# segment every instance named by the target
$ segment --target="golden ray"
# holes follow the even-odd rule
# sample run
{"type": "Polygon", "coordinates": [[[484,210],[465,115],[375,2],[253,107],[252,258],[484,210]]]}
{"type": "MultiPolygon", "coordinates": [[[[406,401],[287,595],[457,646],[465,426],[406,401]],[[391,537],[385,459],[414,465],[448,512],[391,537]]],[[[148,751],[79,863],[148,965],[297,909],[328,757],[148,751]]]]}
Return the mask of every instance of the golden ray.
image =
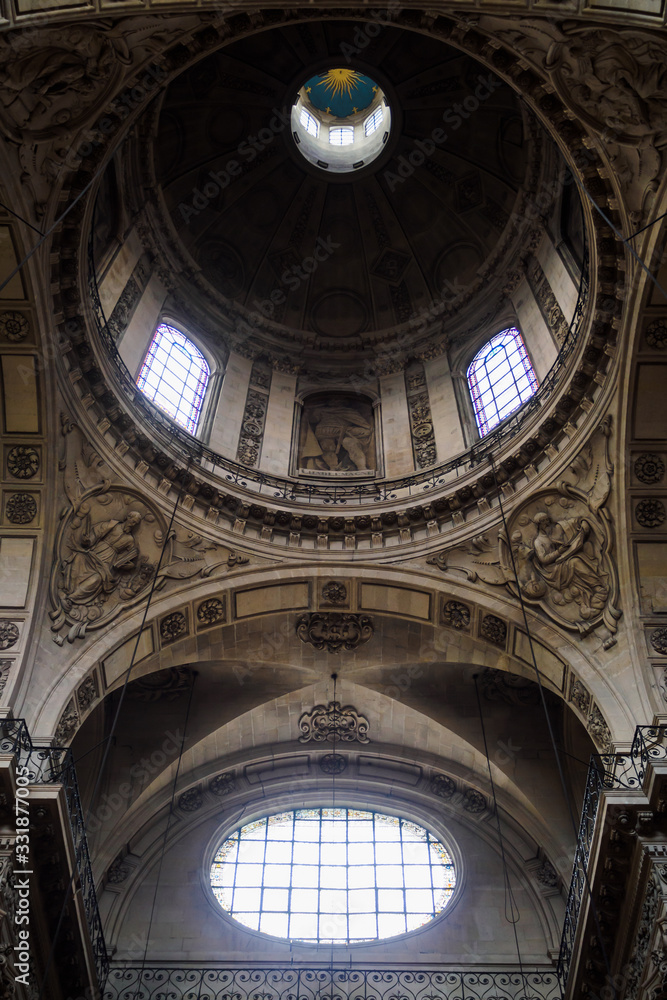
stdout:
{"type": "Polygon", "coordinates": [[[344,94],[349,97],[357,87],[363,76],[356,71],[346,68],[335,68],[328,71],[324,74],[321,82],[318,86],[324,85],[327,91],[330,91],[334,97],[340,95],[344,94]]]}

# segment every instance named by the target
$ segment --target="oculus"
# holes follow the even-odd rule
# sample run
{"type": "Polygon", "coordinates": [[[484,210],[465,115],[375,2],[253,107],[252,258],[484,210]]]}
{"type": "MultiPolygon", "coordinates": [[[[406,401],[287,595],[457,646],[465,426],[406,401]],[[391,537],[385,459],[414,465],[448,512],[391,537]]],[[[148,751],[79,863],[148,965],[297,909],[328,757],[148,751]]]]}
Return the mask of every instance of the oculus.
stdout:
{"type": "Polygon", "coordinates": [[[446,908],[456,885],[456,870],[449,851],[426,829],[404,818],[346,807],[299,809],[257,819],[235,831],[217,850],[210,871],[211,888],[222,909],[246,928],[283,938],[315,943],[351,943],[382,939],[414,931],[435,919],[446,908]]]}

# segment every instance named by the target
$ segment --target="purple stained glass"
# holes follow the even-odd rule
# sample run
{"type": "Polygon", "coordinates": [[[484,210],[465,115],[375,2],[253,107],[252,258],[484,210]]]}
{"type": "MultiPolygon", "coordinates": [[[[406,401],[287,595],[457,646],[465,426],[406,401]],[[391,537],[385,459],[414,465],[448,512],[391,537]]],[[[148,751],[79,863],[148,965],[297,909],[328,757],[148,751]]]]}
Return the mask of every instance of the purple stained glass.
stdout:
{"type": "Polygon", "coordinates": [[[498,333],[478,352],[467,371],[468,382],[480,436],[485,436],[507,416],[517,409],[537,391],[538,381],[527,352],[522,336],[517,328],[512,327],[498,333]]]}
{"type": "Polygon", "coordinates": [[[150,400],[190,433],[195,434],[210,373],[209,367],[202,353],[183,333],[166,324],[160,324],[156,329],[137,380],[137,386],[150,400]]]}

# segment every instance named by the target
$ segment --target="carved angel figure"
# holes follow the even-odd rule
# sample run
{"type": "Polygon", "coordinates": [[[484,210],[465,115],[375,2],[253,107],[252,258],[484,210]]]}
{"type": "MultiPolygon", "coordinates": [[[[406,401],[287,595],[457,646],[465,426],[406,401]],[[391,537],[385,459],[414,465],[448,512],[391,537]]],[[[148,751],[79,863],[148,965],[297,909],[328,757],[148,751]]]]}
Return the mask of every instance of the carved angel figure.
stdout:
{"type": "Polygon", "coordinates": [[[63,607],[69,610],[75,605],[87,605],[113,592],[126,572],[134,569],[140,552],[132,534],[142,519],[142,513],[130,509],[122,520],[111,519],[98,522],[82,533],[78,541],[72,540],[71,547],[74,553],[70,559],[65,561],[64,587],[61,597],[63,607]]]}
{"type": "Polygon", "coordinates": [[[548,513],[540,511],[531,518],[537,529],[531,548],[525,553],[524,562],[532,561],[535,573],[526,579],[524,565],[524,580],[519,580],[526,597],[537,599],[545,595],[549,587],[551,600],[558,605],[577,603],[582,620],[586,621],[598,616],[605,606],[609,595],[609,581],[602,567],[602,561],[596,546],[596,527],[594,521],[583,517],[565,518],[555,522],[548,513]]]}

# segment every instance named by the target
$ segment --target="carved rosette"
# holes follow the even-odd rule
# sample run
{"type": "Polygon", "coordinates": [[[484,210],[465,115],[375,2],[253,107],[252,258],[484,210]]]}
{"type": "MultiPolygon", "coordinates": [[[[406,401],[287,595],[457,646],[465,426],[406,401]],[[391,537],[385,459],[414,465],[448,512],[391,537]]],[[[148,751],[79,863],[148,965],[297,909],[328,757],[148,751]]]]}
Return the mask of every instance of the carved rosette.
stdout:
{"type": "Polygon", "coordinates": [[[465,630],[470,626],[471,616],[470,608],[466,605],[460,602],[453,600],[449,600],[444,603],[442,608],[441,619],[442,624],[457,630],[465,630]]]}
{"type": "Polygon", "coordinates": [[[234,791],[236,787],[235,777],[233,772],[225,772],[212,779],[209,785],[209,789],[214,795],[222,797],[234,791]]]}
{"type": "Polygon", "coordinates": [[[635,475],[644,484],[651,485],[662,481],[665,473],[665,465],[662,459],[659,455],[652,453],[643,453],[636,458],[634,465],[635,475]]]}
{"type": "Polygon", "coordinates": [[[316,742],[357,742],[365,744],[370,742],[368,735],[369,723],[367,718],[357,712],[353,706],[349,705],[342,707],[339,702],[335,701],[325,705],[321,704],[313,707],[310,712],[304,713],[299,720],[299,728],[302,734],[299,738],[299,743],[316,742]]]}
{"type": "Polygon", "coordinates": [[[37,503],[35,497],[29,493],[16,492],[8,497],[5,508],[5,513],[8,520],[14,524],[27,524],[32,522],[37,514],[37,503]]]}
{"type": "Polygon", "coordinates": [[[432,778],[429,786],[432,793],[443,799],[448,800],[452,798],[456,790],[456,785],[453,779],[446,775],[438,774],[432,778]]]}
{"type": "Polygon", "coordinates": [[[225,620],[225,606],[224,599],[214,598],[210,598],[201,603],[197,609],[197,620],[200,626],[209,626],[225,620]]]}
{"type": "Polygon", "coordinates": [[[317,650],[326,649],[331,653],[338,652],[342,649],[351,650],[370,640],[374,633],[373,620],[368,615],[337,613],[315,613],[303,614],[296,622],[296,634],[305,643],[312,644],[317,650]]]}

